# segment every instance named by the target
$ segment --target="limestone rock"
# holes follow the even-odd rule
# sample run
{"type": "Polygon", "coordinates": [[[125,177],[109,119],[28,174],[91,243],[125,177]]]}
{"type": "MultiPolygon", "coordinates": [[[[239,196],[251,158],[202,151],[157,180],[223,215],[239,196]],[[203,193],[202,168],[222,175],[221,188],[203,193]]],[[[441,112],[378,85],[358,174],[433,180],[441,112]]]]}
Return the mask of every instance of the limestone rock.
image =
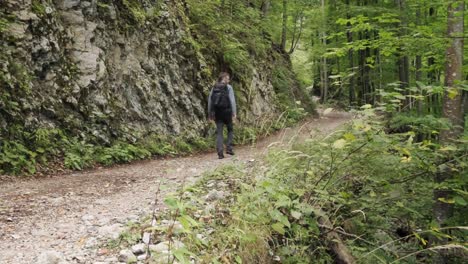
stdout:
{"type": "Polygon", "coordinates": [[[37,264],[67,264],[68,262],[64,260],[66,259],[62,253],[55,251],[45,251],[38,256],[35,262],[37,264]]]}
{"type": "Polygon", "coordinates": [[[136,263],[138,261],[136,256],[129,250],[127,249],[123,249],[125,250],[121,250],[119,254],[118,261],[126,263],[136,263]]]}
{"type": "Polygon", "coordinates": [[[131,248],[133,253],[136,255],[140,255],[145,253],[146,251],[146,245],[142,243],[135,245],[131,248]]]}
{"type": "MultiPolygon", "coordinates": [[[[20,111],[27,119],[26,125],[21,118],[18,122],[26,126],[25,130],[33,130],[39,127],[52,127],[73,132],[74,136],[94,139],[100,143],[110,143],[115,140],[136,141],[143,139],[143,135],[177,135],[183,133],[204,136],[209,134],[209,126],[206,121],[206,107],[209,90],[212,85],[213,78],[205,73],[211,71],[209,61],[213,61],[219,54],[209,58],[199,52],[186,40],[190,35],[185,26],[182,18],[173,14],[174,3],[170,1],[143,1],[159,12],[158,18],[148,24],[135,28],[134,21],[130,21],[112,0],[100,4],[95,0],[72,0],[40,1],[45,14],[33,13],[30,1],[17,1],[9,0],[7,5],[12,7],[14,18],[7,26],[3,34],[9,37],[0,39],[2,57],[1,70],[6,79],[12,80],[16,78],[13,73],[7,72],[12,61],[25,68],[31,80],[31,94],[22,98],[20,111]]],[[[243,120],[252,123],[277,110],[276,96],[270,80],[271,70],[258,64],[253,66],[252,74],[243,87],[234,85],[238,103],[249,101],[239,109],[248,114],[243,120]]],[[[9,124],[0,116],[0,129],[5,132],[9,124]]],[[[218,192],[209,199],[223,199],[218,192]]]]}
{"type": "Polygon", "coordinates": [[[117,239],[122,231],[123,231],[123,228],[121,224],[114,224],[110,226],[103,226],[98,229],[98,231],[99,235],[105,238],[112,239],[117,239]]]}
{"type": "Polygon", "coordinates": [[[157,254],[167,254],[173,251],[183,247],[185,246],[182,242],[175,240],[174,242],[170,243],[167,241],[161,242],[155,245],[151,245],[149,246],[149,250],[157,254]]]}
{"type": "Polygon", "coordinates": [[[205,200],[208,202],[213,201],[220,200],[224,198],[225,198],[226,194],[222,191],[215,190],[212,190],[205,196],[205,200]]]}

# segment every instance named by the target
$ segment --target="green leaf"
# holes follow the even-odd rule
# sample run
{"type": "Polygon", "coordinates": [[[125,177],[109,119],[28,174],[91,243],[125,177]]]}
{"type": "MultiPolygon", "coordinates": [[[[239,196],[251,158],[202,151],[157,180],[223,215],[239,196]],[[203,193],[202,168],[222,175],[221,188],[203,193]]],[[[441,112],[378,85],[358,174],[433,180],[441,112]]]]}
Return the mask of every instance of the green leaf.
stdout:
{"type": "Polygon", "coordinates": [[[186,249],[187,248],[183,247],[173,251],[173,255],[182,263],[185,264],[189,264],[190,262],[189,258],[187,258],[191,255],[196,255],[186,249]]]}
{"type": "Polygon", "coordinates": [[[443,147],[439,150],[442,151],[456,151],[457,149],[458,148],[452,145],[448,145],[443,147]]]}
{"type": "Polygon", "coordinates": [[[345,141],[352,141],[356,140],[356,136],[355,138],[354,134],[350,133],[347,133],[342,136],[347,140],[345,141]]]}
{"type": "Polygon", "coordinates": [[[45,153],[45,149],[40,147],[36,150],[38,153],[42,153],[41,154],[45,153]]]}
{"type": "Polygon", "coordinates": [[[298,220],[299,219],[302,217],[302,213],[301,213],[297,211],[292,211],[291,214],[292,217],[298,220]]]}
{"type": "Polygon", "coordinates": [[[346,144],[346,140],[342,139],[338,139],[340,140],[336,140],[333,144],[333,148],[338,149],[342,149],[346,144]]]}
{"type": "Polygon", "coordinates": [[[164,202],[169,208],[174,210],[178,208],[177,201],[174,197],[166,197],[164,200],[164,202]]]}
{"type": "Polygon", "coordinates": [[[187,215],[184,215],[180,217],[179,216],[178,220],[182,225],[185,228],[183,229],[189,230],[193,227],[198,226],[198,221],[197,223],[194,219],[187,215]]]}
{"type": "Polygon", "coordinates": [[[448,90],[447,88],[447,94],[449,98],[453,100],[454,99],[459,95],[458,89],[453,88],[449,88],[448,90]]]}
{"type": "Polygon", "coordinates": [[[454,199],[448,199],[442,198],[438,198],[438,200],[444,203],[450,204],[454,204],[455,203],[454,199]]]}
{"type": "Polygon", "coordinates": [[[282,213],[278,210],[272,210],[270,213],[271,218],[275,221],[277,221],[281,223],[282,225],[290,227],[290,223],[287,217],[282,213]]]}
{"type": "Polygon", "coordinates": [[[366,104],[360,107],[362,109],[371,109],[372,107],[372,105],[370,104],[366,104]]]}
{"type": "Polygon", "coordinates": [[[282,235],[286,234],[285,233],[284,225],[280,223],[276,223],[272,225],[273,230],[282,235]]]}
{"type": "Polygon", "coordinates": [[[455,196],[454,199],[455,204],[459,205],[464,206],[468,205],[468,204],[464,198],[460,196],[455,196]]]}

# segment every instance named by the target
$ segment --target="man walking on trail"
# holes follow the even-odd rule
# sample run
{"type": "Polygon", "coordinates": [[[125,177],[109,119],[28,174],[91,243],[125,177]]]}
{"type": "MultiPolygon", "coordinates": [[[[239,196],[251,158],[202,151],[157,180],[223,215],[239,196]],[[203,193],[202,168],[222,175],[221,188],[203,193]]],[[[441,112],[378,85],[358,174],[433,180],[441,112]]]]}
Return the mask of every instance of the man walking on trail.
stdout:
{"type": "Polygon", "coordinates": [[[211,90],[208,100],[208,111],[209,119],[215,121],[217,129],[216,147],[219,159],[224,159],[223,144],[224,139],[223,132],[224,125],[226,125],[228,132],[226,151],[227,154],[234,155],[232,146],[233,140],[233,119],[236,120],[236,103],[232,86],[229,85],[230,79],[230,75],[224,72],[219,75],[217,82],[211,90]]]}

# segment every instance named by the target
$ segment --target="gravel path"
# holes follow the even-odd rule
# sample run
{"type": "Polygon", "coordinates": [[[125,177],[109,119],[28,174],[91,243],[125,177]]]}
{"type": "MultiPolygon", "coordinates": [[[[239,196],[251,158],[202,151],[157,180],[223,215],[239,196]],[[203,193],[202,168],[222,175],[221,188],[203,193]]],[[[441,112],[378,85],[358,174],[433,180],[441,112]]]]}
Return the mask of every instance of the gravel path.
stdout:
{"type": "Polygon", "coordinates": [[[309,120],[291,129],[286,129],[251,146],[235,147],[236,155],[219,161],[215,153],[208,153],[179,158],[172,158],[143,161],[114,167],[31,180],[19,179],[12,182],[0,183],[0,264],[42,263],[100,263],[117,263],[116,259],[98,250],[98,243],[117,236],[128,221],[148,214],[154,199],[157,183],[163,179],[175,190],[185,180],[194,181],[205,172],[222,165],[237,163],[244,163],[260,157],[273,142],[289,143],[293,140],[301,140],[312,135],[329,133],[352,118],[348,113],[334,112],[325,117],[309,120]]]}

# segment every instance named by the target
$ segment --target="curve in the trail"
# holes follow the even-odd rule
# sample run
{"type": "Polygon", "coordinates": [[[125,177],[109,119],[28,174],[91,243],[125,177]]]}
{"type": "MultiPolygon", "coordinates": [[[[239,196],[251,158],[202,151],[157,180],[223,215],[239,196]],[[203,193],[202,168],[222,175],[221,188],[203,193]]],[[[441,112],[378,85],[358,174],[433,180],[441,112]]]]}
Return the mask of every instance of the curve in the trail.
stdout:
{"type": "Polygon", "coordinates": [[[285,129],[268,138],[261,140],[256,145],[237,147],[235,155],[219,161],[215,153],[207,153],[178,158],[170,158],[137,162],[130,164],[98,169],[91,171],[56,176],[49,178],[26,180],[20,180],[0,184],[0,264],[21,263],[33,263],[38,255],[50,250],[62,254],[68,263],[93,263],[100,260],[109,263],[117,260],[108,257],[105,252],[98,252],[97,246],[100,242],[117,235],[128,220],[135,220],[149,212],[153,202],[158,182],[164,180],[171,190],[176,190],[183,182],[195,180],[205,172],[223,165],[244,163],[255,159],[262,155],[272,143],[287,144],[310,136],[329,133],[352,118],[348,113],[336,112],[321,118],[311,119],[293,128],[285,129]]]}

